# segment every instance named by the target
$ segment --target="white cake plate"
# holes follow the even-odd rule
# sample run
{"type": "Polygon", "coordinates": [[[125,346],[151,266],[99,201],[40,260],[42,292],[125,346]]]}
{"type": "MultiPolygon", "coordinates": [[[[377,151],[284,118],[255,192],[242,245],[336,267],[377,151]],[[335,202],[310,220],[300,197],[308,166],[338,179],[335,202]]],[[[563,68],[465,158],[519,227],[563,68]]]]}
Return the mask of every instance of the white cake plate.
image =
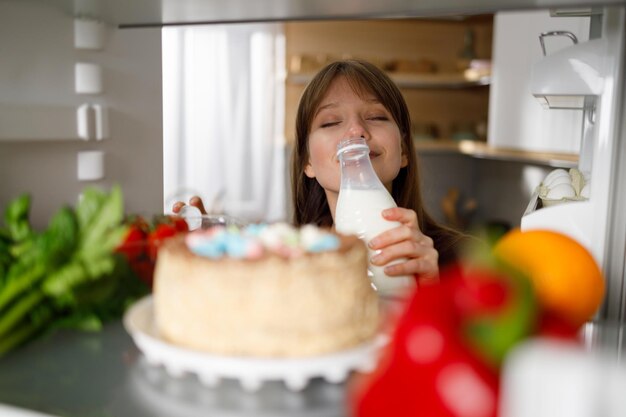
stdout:
{"type": "Polygon", "coordinates": [[[380,349],[388,342],[388,336],[380,334],[371,341],[350,349],[323,355],[299,358],[260,358],[223,356],[210,354],[174,345],[160,337],[154,321],[152,296],[146,296],[131,306],[124,315],[123,323],[137,346],[143,353],[150,364],[163,366],[169,374],[176,377],[188,372],[196,374],[201,382],[209,386],[216,386],[222,378],[238,379],[245,390],[256,391],[266,381],[282,380],[289,390],[298,391],[304,389],[311,378],[321,377],[332,383],[339,383],[345,380],[351,371],[369,372],[374,369],[380,349]]]}

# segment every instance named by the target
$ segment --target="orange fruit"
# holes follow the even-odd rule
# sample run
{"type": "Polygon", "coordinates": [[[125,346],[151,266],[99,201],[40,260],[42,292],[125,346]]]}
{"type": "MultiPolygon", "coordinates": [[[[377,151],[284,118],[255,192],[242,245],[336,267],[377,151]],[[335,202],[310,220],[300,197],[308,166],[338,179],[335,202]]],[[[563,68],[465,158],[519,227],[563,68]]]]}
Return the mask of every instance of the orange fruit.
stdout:
{"type": "Polygon", "coordinates": [[[560,317],[575,326],[580,326],[590,319],[602,303],[605,289],[605,282],[599,267],[587,249],[571,238],[560,233],[547,230],[538,230],[522,231],[516,228],[501,238],[494,247],[494,255],[498,258],[526,275],[532,283],[539,303],[545,311],[560,317]]]}

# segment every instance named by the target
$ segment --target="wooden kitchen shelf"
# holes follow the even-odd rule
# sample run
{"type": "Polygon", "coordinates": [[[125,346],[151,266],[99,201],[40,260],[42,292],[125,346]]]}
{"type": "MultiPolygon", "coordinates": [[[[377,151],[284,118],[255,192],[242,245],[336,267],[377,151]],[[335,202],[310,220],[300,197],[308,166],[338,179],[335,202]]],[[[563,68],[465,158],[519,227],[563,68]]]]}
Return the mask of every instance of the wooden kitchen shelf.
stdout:
{"type": "Polygon", "coordinates": [[[576,167],[579,159],[578,154],[527,151],[523,150],[493,147],[484,142],[467,140],[458,141],[446,140],[420,140],[414,142],[418,153],[423,155],[430,154],[444,154],[448,153],[461,154],[480,159],[498,160],[565,168],[569,168],[576,167]]]}
{"type": "MultiPolygon", "coordinates": [[[[412,88],[421,89],[432,88],[455,89],[473,87],[486,86],[490,84],[491,80],[491,76],[485,76],[475,79],[468,79],[461,73],[426,73],[422,74],[412,73],[388,73],[391,79],[401,88],[412,88]]],[[[303,85],[308,83],[314,75],[313,73],[293,73],[287,75],[287,83],[295,85],[303,85]]]]}

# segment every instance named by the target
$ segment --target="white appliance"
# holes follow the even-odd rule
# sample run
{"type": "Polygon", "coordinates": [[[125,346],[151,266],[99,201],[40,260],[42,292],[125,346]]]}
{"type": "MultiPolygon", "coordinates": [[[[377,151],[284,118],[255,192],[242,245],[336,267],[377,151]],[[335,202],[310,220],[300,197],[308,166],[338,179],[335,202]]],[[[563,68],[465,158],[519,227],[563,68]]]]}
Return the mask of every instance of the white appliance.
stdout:
{"type": "Polygon", "coordinates": [[[543,47],[543,37],[561,35],[569,36],[574,42],[571,46],[553,54],[544,51],[545,57],[534,66],[531,82],[532,93],[546,108],[548,112],[552,109],[569,109],[583,113],[582,137],[578,169],[587,174],[590,185],[589,199],[585,201],[573,201],[544,208],[536,190],[521,220],[521,229],[549,229],[559,231],[572,237],[588,248],[601,266],[605,265],[610,227],[612,194],[615,183],[614,169],[619,140],[619,124],[622,114],[621,101],[624,85],[624,69],[625,13],[623,8],[603,8],[601,14],[592,17],[590,30],[591,34],[589,41],[579,43],[572,34],[556,31],[539,35],[543,47]]]}

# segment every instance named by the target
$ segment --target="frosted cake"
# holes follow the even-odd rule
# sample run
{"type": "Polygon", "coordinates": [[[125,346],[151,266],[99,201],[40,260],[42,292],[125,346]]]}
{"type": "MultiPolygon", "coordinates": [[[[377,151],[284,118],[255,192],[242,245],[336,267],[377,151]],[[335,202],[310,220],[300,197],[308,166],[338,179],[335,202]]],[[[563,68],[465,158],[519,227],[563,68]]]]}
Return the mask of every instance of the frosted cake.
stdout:
{"type": "Polygon", "coordinates": [[[370,340],[378,330],[379,318],[378,297],[367,276],[367,249],[356,236],[337,235],[313,226],[307,226],[297,229],[285,224],[269,225],[251,225],[244,228],[218,227],[190,233],[183,237],[170,239],[159,251],[155,273],[154,294],[155,319],[161,336],[175,344],[216,354],[265,357],[293,357],[315,355],[342,350],[370,340]]]}

